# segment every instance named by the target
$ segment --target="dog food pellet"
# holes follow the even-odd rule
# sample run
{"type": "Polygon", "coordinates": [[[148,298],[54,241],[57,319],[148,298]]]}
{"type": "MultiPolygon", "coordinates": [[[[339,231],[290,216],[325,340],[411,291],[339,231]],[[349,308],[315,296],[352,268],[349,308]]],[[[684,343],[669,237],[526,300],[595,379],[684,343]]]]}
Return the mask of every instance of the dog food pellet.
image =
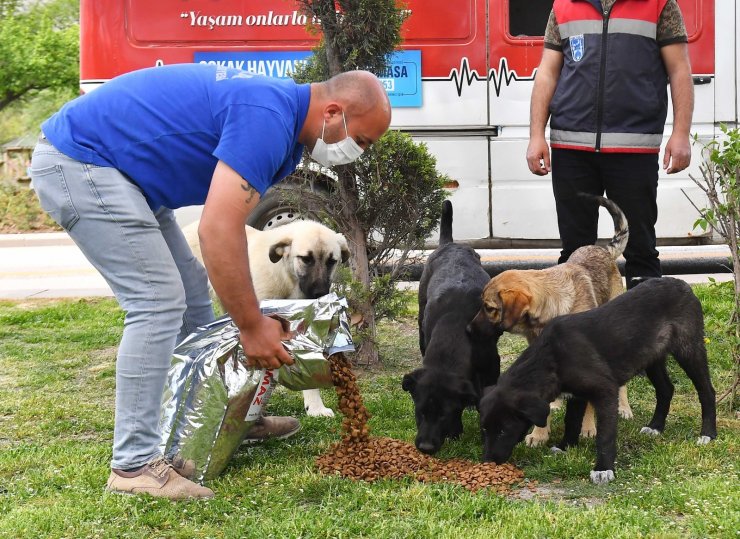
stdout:
{"type": "Polygon", "coordinates": [[[421,482],[454,482],[472,491],[488,489],[505,494],[513,485],[522,484],[524,477],[522,471],[510,464],[476,463],[460,459],[454,459],[443,461],[419,452],[412,444],[388,438],[370,437],[367,422],[370,416],[365,407],[349,362],[343,354],[335,354],[329,358],[333,381],[339,400],[339,409],[345,417],[342,423],[342,441],[331,446],[330,450],[317,458],[317,467],[326,474],[338,474],[345,478],[373,481],[384,478],[397,478],[410,477],[421,482]]]}

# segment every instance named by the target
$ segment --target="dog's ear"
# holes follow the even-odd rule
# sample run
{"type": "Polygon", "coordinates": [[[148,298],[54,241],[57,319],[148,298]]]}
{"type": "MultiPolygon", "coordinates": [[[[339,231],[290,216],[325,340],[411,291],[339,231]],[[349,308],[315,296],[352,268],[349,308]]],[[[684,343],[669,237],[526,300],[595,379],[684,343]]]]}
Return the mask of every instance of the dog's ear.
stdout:
{"type": "Polygon", "coordinates": [[[346,238],[341,234],[337,234],[337,240],[340,247],[341,253],[341,263],[346,263],[350,256],[350,252],[346,238]]]}
{"type": "Polygon", "coordinates": [[[529,395],[525,395],[517,399],[516,409],[518,413],[530,422],[539,427],[545,427],[547,423],[547,419],[549,415],[550,411],[549,403],[545,402],[543,399],[529,395]]]}
{"type": "Polygon", "coordinates": [[[496,385],[483,387],[482,396],[478,404],[480,416],[481,425],[487,425],[491,418],[491,411],[496,408],[500,393],[500,388],[496,385]]]}
{"type": "Polygon", "coordinates": [[[497,324],[492,323],[481,307],[481,309],[474,318],[470,321],[466,327],[466,333],[473,342],[482,343],[489,341],[498,341],[499,337],[503,334],[503,329],[497,324]]]}
{"type": "Polygon", "coordinates": [[[402,383],[402,389],[408,392],[413,393],[421,373],[420,368],[403,376],[402,383]]]}
{"type": "Polygon", "coordinates": [[[484,313],[482,307],[476,315],[467,325],[465,329],[467,335],[473,339],[480,338],[484,334],[487,327],[493,325],[484,313]]]}
{"type": "Polygon", "coordinates": [[[280,261],[285,255],[289,253],[292,243],[292,239],[286,238],[270,246],[269,253],[269,258],[272,263],[276,263],[280,261]]]}
{"type": "Polygon", "coordinates": [[[505,330],[509,330],[517,324],[522,318],[528,312],[532,295],[527,291],[519,289],[504,289],[499,292],[502,304],[502,326],[505,330]]]}

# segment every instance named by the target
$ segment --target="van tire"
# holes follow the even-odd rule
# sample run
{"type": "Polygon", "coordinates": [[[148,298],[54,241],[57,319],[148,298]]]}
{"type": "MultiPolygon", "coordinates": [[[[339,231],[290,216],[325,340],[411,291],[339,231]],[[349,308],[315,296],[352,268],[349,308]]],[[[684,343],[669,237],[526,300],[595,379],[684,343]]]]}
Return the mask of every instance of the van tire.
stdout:
{"type": "Polygon", "coordinates": [[[259,203],[250,214],[247,220],[248,225],[260,230],[269,230],[301,218],[300,213],[287,202],[282,195],[283,187],[274,187],[262,197],[259,203]]]}

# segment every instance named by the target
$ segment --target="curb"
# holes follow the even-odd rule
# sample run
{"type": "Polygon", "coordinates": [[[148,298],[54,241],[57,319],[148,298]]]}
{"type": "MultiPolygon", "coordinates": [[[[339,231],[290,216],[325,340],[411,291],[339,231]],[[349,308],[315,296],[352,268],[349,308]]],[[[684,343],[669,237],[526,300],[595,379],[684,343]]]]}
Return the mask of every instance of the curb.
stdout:
{"type": "MultiPolygon", "coordinates": [[[[701,261],[681,260],[675,260],[661,261],[661,269],[664,276],[710,274],[732,274],[732,268],[725,259],[706,259],[701,261]]],[[[538,270],[554,266],[555,263],[524,262],[514,263],[508,261],[504,263],[482,263],[483,267],[490,277],[494,277],[504,271],[515,269],[538,270]]],[[[415,264],[406,268],[402,275],[402,280],[413,281],[419,281],[424,267],[420,264],[415,264]]],[[[624,262],[619,260],[618,265],[621,274],[624,275],[624,262]]],[[[384,274],[391,271],[383,267],[379,273],[384,274]]]]}
{"type": "MultiPolygon", "coordinates": [[[[729,248],[725,245],[711,245],[690,247],[678,246],[659,246],[662,273],[669,276],[678,275],[713,274],[732,273],[732,262],[729,248]]],[[[491,278],[504,271],[512,269],[528,269],[541,270],[556,265],[560,249],[478,249],[483,267],[491,278]]],[[[410,281],[419,281],[423,268],[422,263],[414,263],[407,266],[402,278],[410,281]]],[[[617,263],[620,271],[624,276],[624,259],[620,257],[617,263]]],[[[381,268],[381,273],[387,273],[390,268],[381,268]]]]}
{"type": "MultiPolygon", "coordinates": [[[[695,274],[706,273],[731,273],[732,269],[730,253],[727,245],[683,246],[659,246],[662,270],[665,275],[695,274]]],[[[489,275],[494,276],[508,269],[541,269],[555,265],[559,254],[559,249],[477,249],[481,256],[483,266],[489,275]]],[[[0,234],[0,248],[9,247],[13,248],[28,247],[63,246],[74,245],[73,241],[66,232],[56,232],[7,234],[0,234]]],[[[416,280],[420,278],[423,266],[417,263],[409,266],[406,271],[405,279],[416,280]]],[[[620,271],[624,272],[624,260],[620,259],[618,263],[620,271]]],[[[431,250],[425,250],[423,255],[427,257],[431,250]]],[[[380,273],[384,273],[388,269],[382,268],[380,273]]]]}
{"type": "Polygon", "coordinates": [[[69,245],[74,245],[73,241],[66,232],[46,232],[44,233],[29,233],[7,234],[0,234],[0,247],[37,247],[46,246],[69,245]]]}

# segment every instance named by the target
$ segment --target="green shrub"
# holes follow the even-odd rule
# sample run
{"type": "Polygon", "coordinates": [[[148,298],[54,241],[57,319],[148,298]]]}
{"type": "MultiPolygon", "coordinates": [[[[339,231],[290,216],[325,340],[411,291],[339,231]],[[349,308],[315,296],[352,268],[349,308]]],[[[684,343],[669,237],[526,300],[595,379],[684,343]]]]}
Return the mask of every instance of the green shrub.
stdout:
{"type": "Polygon", "coordinates": [[[0,182],[0,233],[15,233],[39,231],[56,231],[61,229],[41,208],[34,191],[25,187],[0,182]]]}

